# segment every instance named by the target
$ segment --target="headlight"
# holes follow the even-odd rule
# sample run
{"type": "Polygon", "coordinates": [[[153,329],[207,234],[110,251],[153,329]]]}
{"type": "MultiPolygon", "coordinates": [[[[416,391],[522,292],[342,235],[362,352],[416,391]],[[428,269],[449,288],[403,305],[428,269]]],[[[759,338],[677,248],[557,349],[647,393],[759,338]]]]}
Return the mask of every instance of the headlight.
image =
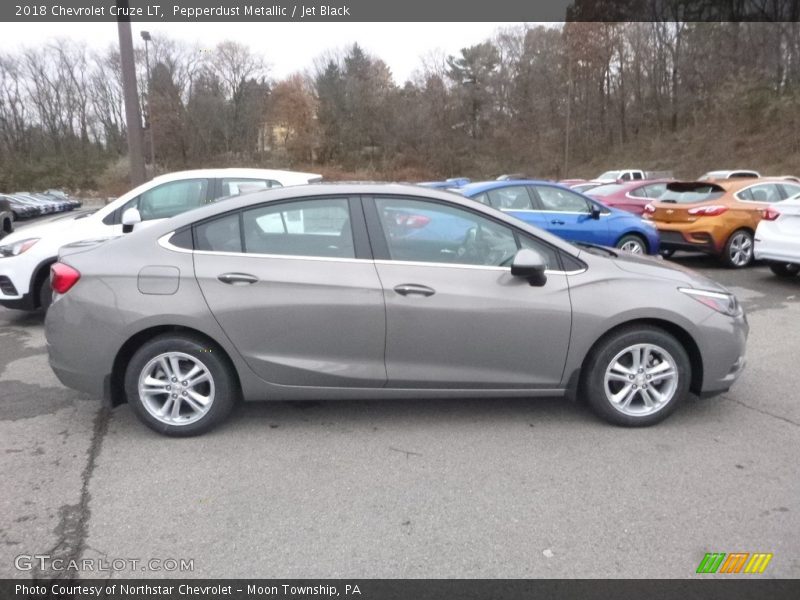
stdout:
{"type": "Polygon", "coordinates": [[[649,220],[647,220],[643,218],[642,220],[642,224],[648,227],[653,228],[657,228],[656,224],[649,220]]]}
{"type": "Polygon", "coordinates": [[[735,317],[739,316],[744,312],[735,295],[729,293],[691,288],[678,288],[679,291],[690,296],[700,302],[716,311],[731,317],[735,317]]]}
{"type": "Polygon", "coordinates": [[[40,238],[31,238],[27,239],[24,239],[14,243],[0,246],[0,257],[6,257],[17,256],[25,252],[38,242],[40,238]]]}

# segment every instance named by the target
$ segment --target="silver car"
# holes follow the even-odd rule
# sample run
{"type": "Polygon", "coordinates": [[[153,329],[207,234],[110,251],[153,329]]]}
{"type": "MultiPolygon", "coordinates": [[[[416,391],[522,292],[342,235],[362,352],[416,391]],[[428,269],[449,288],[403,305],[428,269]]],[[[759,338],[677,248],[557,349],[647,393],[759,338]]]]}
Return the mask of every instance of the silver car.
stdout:
{"type": "Polygon", "coordinates": [[[469,397],[583,397],[608,422],[630,426],[650,425],[666,418],[690,392],[710,396],[728,390],[745,366],[746,318],[736,298],[717,283],[667,262],[594,246],[576,246],[489,207],[448,192],[391,184],[328,184],[269,190],[199,208],[115,239],[64,247],[51,273],[55,299],[45,321],[50,364],[63,384],[119,404],[127,401],[146,425],[163,434],[182,436],[205,432],[223,420],[237,400],[367,399],[469,397]]]}

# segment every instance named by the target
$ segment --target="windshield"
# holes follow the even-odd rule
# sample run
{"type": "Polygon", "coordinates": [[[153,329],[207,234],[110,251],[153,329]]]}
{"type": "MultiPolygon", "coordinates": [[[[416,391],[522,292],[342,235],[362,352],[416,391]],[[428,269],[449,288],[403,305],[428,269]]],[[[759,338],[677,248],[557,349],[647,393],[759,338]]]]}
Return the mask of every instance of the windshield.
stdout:
{"type": "Polygon", "coordinates": [[[620,174],[620,171],[606,171],[596,178],[599,179],[611,179],[615,180],[619,178],[620,174]]]}
{"type": "Polygon", "coordinates": [[[669,184],[666,190],[659,199],[660,202],[683,204],[687,204],[707,201],[719,198],[725,194],[725,190],[715,184],[669,184]]]}
{"type": "Polygon", "coordinates": [[[591,189],[590,194],[592,196],[596,196],[603,197],[608,196],[623,190],[625,186],[618,184],[608,184],[606,185],[602,185],[591,189]]]}

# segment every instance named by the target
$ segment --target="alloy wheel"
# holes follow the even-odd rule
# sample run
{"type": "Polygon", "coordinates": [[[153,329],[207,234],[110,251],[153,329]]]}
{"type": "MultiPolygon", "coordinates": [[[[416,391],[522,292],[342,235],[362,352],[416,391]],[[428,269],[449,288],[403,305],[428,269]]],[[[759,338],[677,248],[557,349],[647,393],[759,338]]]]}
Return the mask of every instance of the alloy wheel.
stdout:
{"type": "Polygon", "coordinates": [[[624,349],[611,360],[605,371],[604,380],[604,390],[609,403],[618,411],[626,415],[640,417],[653,414],[661,410],[672,400],[678,387],[678,370],[676,361],[666,350],[654,344],[635,344],[624,349]]]}
{"type": "Polygon", "coordinates": [[[744,232],[737,232],[732,238],[729,245],[729,254],[731,263],[737,266],[745,266],[751,261],[753,250],[753,243],[749,235],[744,232]]]}
{"type": "Polygon", "coordinates": [[[138,381],[138,392],[144,408],[157,420],[168,425],[187,425],[197,421],[207,414],[213,403],[215,394],[214,380],[207,366],[191,355],[180,352],[167,352],[156,356],[146,363],[140,374],[138,381]]]}

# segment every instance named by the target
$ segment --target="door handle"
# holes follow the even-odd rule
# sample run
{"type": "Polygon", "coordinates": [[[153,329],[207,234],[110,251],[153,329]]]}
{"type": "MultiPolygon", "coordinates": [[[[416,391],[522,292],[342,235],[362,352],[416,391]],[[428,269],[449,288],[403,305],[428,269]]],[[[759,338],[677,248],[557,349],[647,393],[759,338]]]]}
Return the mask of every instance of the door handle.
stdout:
{"type": "Polygon", "coordinates": [[[246,285],[256,283],[260,279],[252,275],[244,273],[225,273],[218,276],[218,280],[224,283],[234,285],[246,285]]]}
{"type": "Polygon", "coordinates": [[[394,287],[394,291],[398,294],[403,296],[414,295],[419,295],[427,297],[431,296],[435,294],[435,290],[427,286],[415,284],[402,284],[394,287]]]}
{"type": "Polygon", "coordinates": [[[550,221],[551,224],[556,225],[564,225],[565,223],[565,222],[561,220],[554,219],[550,221]]]}

